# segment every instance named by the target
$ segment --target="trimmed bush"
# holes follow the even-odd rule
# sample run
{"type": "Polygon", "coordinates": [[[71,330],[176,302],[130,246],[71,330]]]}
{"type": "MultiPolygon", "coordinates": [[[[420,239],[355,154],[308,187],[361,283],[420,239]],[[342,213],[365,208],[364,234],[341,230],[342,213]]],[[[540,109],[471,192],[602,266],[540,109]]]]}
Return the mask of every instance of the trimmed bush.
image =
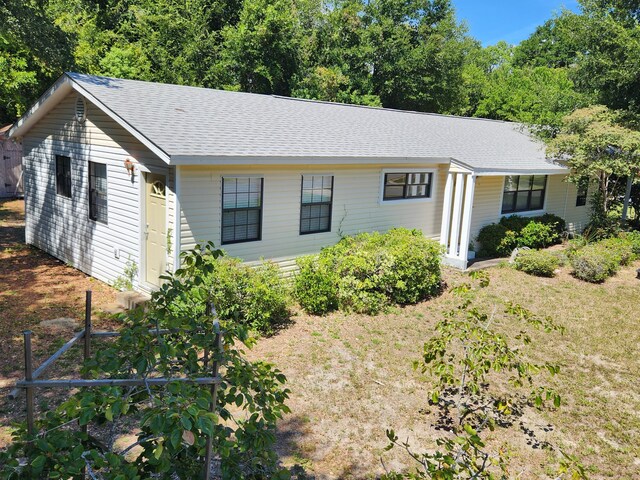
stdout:
{"type": "Polygon", "coordinates": [[[631,245],[633,252],[636,256],[640,256],[640,231],[635,230],[627,232],[620,233],[620,238],[624,239],[631,245]]]}
{"type": "Polygon", "coordinates": [[[599,248],[597,244],[593,244],[583,248],[574,255],[571,260],[574,276],[580,279],[593,283],[598,283],[602,282],[607,278],[617,273],[619,266],[618,258],[613,254],[605,249],[599,248]]]}
{"type": "Polygon", "coordinates": [[[480,245],[480,249],[478,253],[479,257],[489,257],[496,256],[499,248],[508,231],[508,228],[501,224],[494,223],[486,226],[481,229],[478,235],[477,240],[480,245]]]}
{"type": "Polygon", "coordinates": [[[222,257],[213,262],[213,271],[206,281],[212,290],[214,302],[221,320],[233,320],[264,333],[270,333],[275,325],[281,323],[289,318],[289,295],[285,284],[279,273],[278,266],[268,261],[256,267],[251,267],[242,263],[239,259],[228,257],[222,257]]]}
{"type": "Polygon", "coordinates": [[[617,259],[619,264],[625,266],[630,264],[636,257],[632,243],[624,238],[620,237],[618,238],[611,238],[599,241],[595,244],[601,248],[606,250],[617,259]]]}
{"type": "Polygon", "coordinates": [[[295,279],[294,295],[308,313],[322,314],[337,308],[343,311],[372,314],[378,313],[391,304],[406,304],[415,303],[438,293],[441,283],[440,263],[442,248],[437,242],[425,238],[419,230],[393,229],[386,233],[363,233],[356,236],[344,238],[334,246],[323,249],[319,255],[298,259],[300,270],[295,279]]]}
{"type": "Polygon", "coordinates": [[[538,217],[524,217],[517,215],[513,215],[502,218],[499,223],[487,225],[481,229],[477,238],[480,245],[479,255],[483,257],[504,256],[509,255],[516,247],[543,248],[560,242],[566,227],[565,221],[560,217],[550,214],[546,214],[538,217]]]}
{"type": "Polygon", "coordinates": [[[518,253],[514,261],[514,266],[516,269],[532,275],[546,277],[553,277],[555,274],[555,270],[560,266],[560,258],[554,253],[542,250],[521,250],[518,253]]]}
{"type": "Polygon", "coordinates": [[[323,315],[338,308],[337,287],[337,276],[326,258],[316,255],[312,255],[298,258],[297,262],[299,271],[295,279],[295,284],[294,295],[302,308],[309,313],[316,315],[323,315]]]}

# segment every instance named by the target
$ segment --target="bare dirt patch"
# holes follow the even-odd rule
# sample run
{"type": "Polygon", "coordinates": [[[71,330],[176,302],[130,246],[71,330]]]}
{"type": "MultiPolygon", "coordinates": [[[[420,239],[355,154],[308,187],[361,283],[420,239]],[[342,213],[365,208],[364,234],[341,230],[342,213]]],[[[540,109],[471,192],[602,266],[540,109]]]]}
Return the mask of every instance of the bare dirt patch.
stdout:
{"type": "MultiPolygon", "coordinates": [[[[90,288],[93,292],[94,325],[101,329],[110,329],[118,325],[110,317],[101,313],[104,308],[114,301],[115,290],[103,283],[90,277],[35,248],[24,244],[24,202],[20,200],[0,200],[0,448],[6,445],[10,422],[22,418],[23,400],[9,401],[6,396],[15,381],[23,376],[22,330],[34,330],[34,357],[36,366],[73,335],[73,322],[57,322],[54,329],[51,325],[41,325],[42,321],[66,318],[76,319],[79,323],[84,317],[84,307],[85,291],[90,288]]],[[[68,373],[78,366],[80,360],[72,355],[70,359],[73,365],[62,365],[68,373]]],[[[45,392],[41,399],[44,406],[53,399],[51,392],[45,392]]]]}

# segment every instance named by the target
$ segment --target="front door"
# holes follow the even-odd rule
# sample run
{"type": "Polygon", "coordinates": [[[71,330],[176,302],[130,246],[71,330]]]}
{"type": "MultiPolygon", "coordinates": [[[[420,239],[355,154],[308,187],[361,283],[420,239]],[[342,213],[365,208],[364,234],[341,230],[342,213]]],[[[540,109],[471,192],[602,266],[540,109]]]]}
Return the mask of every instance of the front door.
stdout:
{"type": "Polygon", "coordinates": [[[166,223],[166,177],[163,175],[152,174],[148,173],[146,176],[146,227],[145,231],[146,239],[146,258],[145,279],[147,283],[158,286],[160,285],[160,281],[159,276],[165,273],[166,265],[166,242],[167,238],[166,223]]]}

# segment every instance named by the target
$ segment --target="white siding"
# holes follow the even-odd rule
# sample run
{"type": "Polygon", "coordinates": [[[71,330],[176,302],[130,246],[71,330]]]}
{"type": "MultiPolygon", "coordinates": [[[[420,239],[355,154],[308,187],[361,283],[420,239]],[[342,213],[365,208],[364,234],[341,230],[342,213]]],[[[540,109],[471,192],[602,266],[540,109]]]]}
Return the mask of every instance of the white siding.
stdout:
{"type": "MultiPolygon", "coordinates": [[[[563,217],[566,221],[568,230],[572,233],[582,231],[589,221],[590,210],[589,206],[575,207],[577,192],[575,184],[565,181],[565,175],[550,175],[548,178],[544,211],[563,217]]],[[[474,240],[483,226],[500,221],[501,215],[501,204],[504,181],[504,176],[482,176],[477,179],[472,217],[471,236],[474,240]]]]}
{"type": "Polygon", "coordinates": [[[137,167],[133,179],[126,171],[123,160],[130,155],[146,169],[168,175],[168,226],[175,215],[172,182],[173,177],[165,164],[99,109],[88,102],[86,122],[80,123],[74,120],[75,103],[77,96],[74,92],[36,124],[24,138],[24,174],[26,206],[26,241],[100,280],[111,283],[122,275],[128,260],[139,266],[139,277],[143,269],[141,258],[141,220],[143,216],[141,197],[141,172],[137,167]],[[108,224],[97,223],[88,218],[88,160],[107,164],[108,224]],[[71,157],[72,197],[66,198],[56,194],[55,168],[55,155],[65,155],[71,157]]]}
{"type": "Polygon", "coordinates": [[[221,180],[223,176],[255,174],[264,178],[262,240],[222,246],[228,253],[250,262],[263,258],[276,260],[285,270],[293,268],[292,257],[319,251],[321,247],[336,243],[342,234],[346,235],[367,231],[385,231],[393,227],[419,228],[427,237],[438,238],[441,220],[443,191],[448,166],[424,165],[424,169],[435,169],[433,192],[434,199],[426,202],[409,200],[393,203],[381,202],[381,178],[383,169],[401,172],[416,169],[416,165],[385,167],[372,165],[352,166],[309,166],[301,165],[296,167],[271,167],[263,166],[250,168],[180,167],[180,182],[179,189],[181,206],[180,239],[182,251],[191,248],[197,243],[211,240],[219,247],[221,243],[221,180]],[[305,235],[299,235],[301,174],[334,174],[334,189],[332,223],[331,232],[305,235]]]}

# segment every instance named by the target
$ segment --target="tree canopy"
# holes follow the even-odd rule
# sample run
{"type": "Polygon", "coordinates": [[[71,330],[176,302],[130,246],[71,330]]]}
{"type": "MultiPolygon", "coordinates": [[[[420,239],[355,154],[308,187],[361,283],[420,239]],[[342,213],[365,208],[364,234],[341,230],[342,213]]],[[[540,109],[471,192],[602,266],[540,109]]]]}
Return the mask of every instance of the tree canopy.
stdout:
{"type": "Polygon", "coordinates": [[[547,21],[518,46],[501,43],[484,47],[468,34],[465,24],[457,20],[452,0],[4,0],[0,9],[0,123],[14,121],[64,71],[72,70],[101,75],[396,108],[512,120],[541,127],[536,130],[551,138],[559,130],[562,118],[574,110],[595,103],[637,114],[640,110],[640,16],[637,2],[626,0],[581,0],[581,12],[564,11],[547,21]]]}

